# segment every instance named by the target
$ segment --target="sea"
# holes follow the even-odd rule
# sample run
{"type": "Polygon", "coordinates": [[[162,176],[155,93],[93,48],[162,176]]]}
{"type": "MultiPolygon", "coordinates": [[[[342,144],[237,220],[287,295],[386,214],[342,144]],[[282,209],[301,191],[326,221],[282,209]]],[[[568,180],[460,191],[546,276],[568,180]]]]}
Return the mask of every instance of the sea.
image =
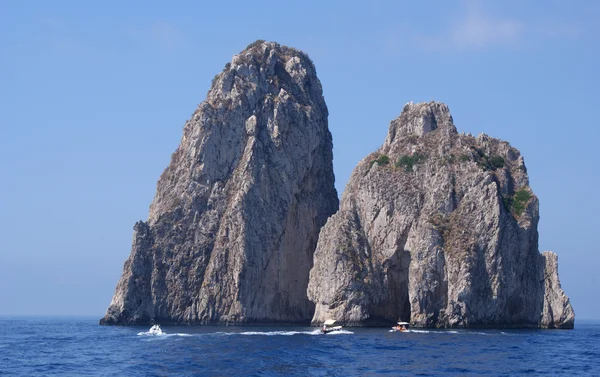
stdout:
{"type": "Polygon", "coordinates": [[[148,327],[98,326],[98,318],[80,317],[0,317],[0,376],[382,376],[539,376],[600,376],[600,321],[576,322],[575,330],[435,330],[413,329],[407,333],[393,332],[386,328],[349,328],[323,335],[318,328],[295,326],[162,326],[163,335],[151,335],[148,327]]]}

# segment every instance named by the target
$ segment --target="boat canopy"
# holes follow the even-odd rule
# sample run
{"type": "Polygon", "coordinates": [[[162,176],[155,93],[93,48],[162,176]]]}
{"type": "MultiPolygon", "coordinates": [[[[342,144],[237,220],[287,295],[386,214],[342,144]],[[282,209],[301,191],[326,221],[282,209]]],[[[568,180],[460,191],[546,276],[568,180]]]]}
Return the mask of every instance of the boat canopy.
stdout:
{"type": "Polygon", "coordinates": [[[400,325],[409,325],[409,323],[407,322],[396,322],[400,325]]]}
{"type": "Polygon", "coordinates": [[[325,321],[324,324],[324,325],[328,326],[333,325],[336,321],[337,320],[329,319],[325,321]]]}

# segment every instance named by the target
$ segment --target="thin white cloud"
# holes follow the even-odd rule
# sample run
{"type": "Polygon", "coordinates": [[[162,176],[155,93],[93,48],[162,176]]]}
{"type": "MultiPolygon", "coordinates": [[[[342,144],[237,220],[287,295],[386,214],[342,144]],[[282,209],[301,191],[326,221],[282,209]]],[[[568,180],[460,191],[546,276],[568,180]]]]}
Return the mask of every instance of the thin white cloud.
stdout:
{"type": "Polygon", "coordinates": [[[525,30],[525,25],[521,22],[515,19],[505,19],[495,18],[489,15],[484,14],[481,10],[472,8],[468,10],[465,18],[454,24],[449,34],[449,42],[456,47],[465,49],[478,48],[483,48],[494,45],[504,45],[517,43],[525,30]]]}
{"type": "Polygon", "coordinates": [[[495,17],[487,13],[471,1],[467,6],[463,15],[446,26],[438,34],[413,35],[413,39],[419,47],[428,50],[476,50],[501,45],[508,46],[518,44],[523,37],[527,29],[524,23],[516,19],[495,17]]]}
{"type": "Polygon", "coordinates": [[[185,37],[183,33],[176,26],[166,22],[163,21],[155,23],[152,27],[152,34],[156,41],[164,50],[171,51],[177,50],[185,46],[185,37]]]}
{"type": "Polygon", "coordinates": [[[163,21],[159,21],[144,27],[131,27],[126,30],[126,34],[133,40],[138,43],[149,43],[164,52],[171,53],[186,47],[186,39],[183,32],[173,24],[163,21]]]}
{"type": "Polygon", "coordinates": [[[564,20],[549,19],[543,20],[530,20],[526,22],[516,17],[495,14],[484,7],[485,2],[473,0],[465,0],[463,10],[444,25],[432,25],[433,32],[418,32],[408,23],[396,25],[394,30],[385,37],[383,42],[390,51],[395,53],[400,47],[430,51],[474,51],[500,47],[514,48],[552,40],[577,38],[584,34],[583,27],[579,24],[564,20]]]}

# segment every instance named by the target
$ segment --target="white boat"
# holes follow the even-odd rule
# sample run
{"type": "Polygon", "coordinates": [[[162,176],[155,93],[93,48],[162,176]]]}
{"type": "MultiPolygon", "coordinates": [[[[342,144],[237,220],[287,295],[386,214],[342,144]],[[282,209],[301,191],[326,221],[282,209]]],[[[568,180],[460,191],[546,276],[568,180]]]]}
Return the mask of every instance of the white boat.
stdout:
{"type": "Polygon", "coordinates": [[[335,331],[341,330],[342,328],[342,326],[338,325],[339,326],[334,326],[336,322],[336,321],[332,319],[329,319],[325,321],[321,329],[321,331],[325,334],[335,331]]]}
{"type": "Polygon", "coordinates": [[[408,331],[409,323],[407,322],[399,321],[398,323],[397,321],[397,326],[392,327],[392,330],[397,331],[406,332],[408,331]]]}
{"type": "Polygon", "coordinates": [[[162,335],[164,334],[160,327],[160,325],[156,324],[154,325],[153,325],[147,333],[150,335],[162,335]]]}

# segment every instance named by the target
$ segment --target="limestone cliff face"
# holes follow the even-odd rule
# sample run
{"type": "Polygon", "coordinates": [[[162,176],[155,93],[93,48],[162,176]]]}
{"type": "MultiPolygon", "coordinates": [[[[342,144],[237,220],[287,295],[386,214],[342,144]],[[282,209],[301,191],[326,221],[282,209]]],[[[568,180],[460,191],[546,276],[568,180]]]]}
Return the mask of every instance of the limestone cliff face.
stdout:
{"type": "Polygon", "coordinates": [[[308,296],[316,305],[313,322],[320,322],[330,317],[351,325],[385,324],[402,319],[422,327],[552,327],[573,328],[574,312],[558,281],[557,260],[555,253],[538,251],[538,201],[528,184],[527,171],[519,151],[502,141],[483,135],[476,137],[457,133],[447,106],[439,103],[406,104],[400,117],[391,122],[386,140],[379,150],[362,160],[355,169],[343,195],[339,212],[330,218],[321,231],[310,276],[308,296]]]}
{"type": "Polygon", "coordinates": [[[220,322],[309,322],[315,307],[307,298],[308,277],[320,228],[338,207],[332,164],[332,141],[327,122],[328,113],[314,66],[305,53],[273,43],[257,41],[235,57],[214,80],[208,95],[185,125],[181,143],[173,155],[171,162],[160,178],[147,222],[138,222],[134,229],[133,246],[111,304],[101,324],[126,324],[155,322],[190,324],[220,322]]]}

